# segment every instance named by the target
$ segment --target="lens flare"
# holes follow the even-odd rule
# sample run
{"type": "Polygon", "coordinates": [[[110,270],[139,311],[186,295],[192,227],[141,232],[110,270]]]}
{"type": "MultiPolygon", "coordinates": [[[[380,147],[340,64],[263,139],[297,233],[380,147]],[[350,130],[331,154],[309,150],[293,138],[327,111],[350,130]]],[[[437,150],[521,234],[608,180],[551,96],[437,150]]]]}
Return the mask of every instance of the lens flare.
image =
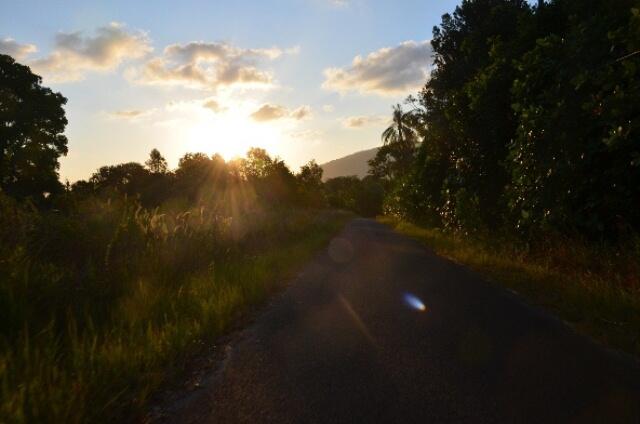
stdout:
{"type": "Polygon", "coordinates": [[[426,307],[422,301],[417,297],[416,296],[409,293],[404,293],[403,297],[406,304],[412,308],[417,310],[420,311],[425,311],[426,307]]]}

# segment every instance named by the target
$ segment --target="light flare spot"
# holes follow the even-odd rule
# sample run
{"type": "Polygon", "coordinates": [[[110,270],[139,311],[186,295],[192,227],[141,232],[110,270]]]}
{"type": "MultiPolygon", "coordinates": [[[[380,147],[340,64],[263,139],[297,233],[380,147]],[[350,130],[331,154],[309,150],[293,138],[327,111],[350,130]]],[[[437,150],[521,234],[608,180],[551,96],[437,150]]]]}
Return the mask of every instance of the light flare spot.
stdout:
{"type": "Polygon", "coordinates": [[[403,296],[404,302],[410,307],[414,309],[422,312],[426,311],[426,307],[424,303],[416,296],[412,294],[408,293],[404,293],[403,296]]]}

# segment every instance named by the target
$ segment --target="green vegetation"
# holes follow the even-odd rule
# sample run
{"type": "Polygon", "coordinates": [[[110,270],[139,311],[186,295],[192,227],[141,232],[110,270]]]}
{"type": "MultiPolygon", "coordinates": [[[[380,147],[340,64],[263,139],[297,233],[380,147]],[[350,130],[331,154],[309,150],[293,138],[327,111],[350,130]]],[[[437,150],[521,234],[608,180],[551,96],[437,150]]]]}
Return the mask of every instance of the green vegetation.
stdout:
{"type": "Polygon", "coordinates": [[[70,215],[29,210],[2,196],[2,235],[0,305],[2,340],[0,344],[0,414],[2,422],[100,422],[124,419],[143,413],[147,396],[175,372],[180,372],[181,362],[201,340],[208,341],[224,332],[236,318],[250,307],[259,303],[281,283],[292,269],[302,264],[338,230],[347,217],[343,214],[307,211],[257,211],[226,218],[205,207],[179,212],[145,210],[138,202],[130,199],[106,200],[92,199],[84,202],[70,215]]]}
{"type": "Polygon", "coordinates": [[[378,219],[401,233],[423,242],[438,254],[465,265],[478,272],[489,280],[514,290],[535,302],[551,310],[582,332],[596,338],[605,344],[640,356],[640,292],[637,288],[640,281],[640,240],[616,250],[606,245],[596,246],[592,243],[578,243],[573,239],[557,236],[532,250],[514,240],[500,239],[495,237],[479,239],[443,231],[439,229],[422,227],[390,217],[383,217],[378,219]]]}
{"type": "Polygon", "coordinates": [[[443,15],[441,25],[433,29],[434,69],[421,92],[406,99],[407,110],[395,105],[392,124],[383,134],[383,145],[370,164],[370,173],[385,182],[384,220],[402,232],[422,240],[439,253],[456,260],[554,310],[577,327],[608,344],[639,355],[640,351],[640,250],[639,246],[640,208],[640,9],[636,0],[539,0],[535,6],[525,0],[463,0],[452,14],[443,15]]]}
{"type": "Polygon", "coordinates": [[[360,179],[355,176],[350,176],[346,177],[338,177],[327,180],[324,184],[324,189],[326,200],[331,207],[339,209],[348,210],[364,216],[375,216],[381,213],[384,197],[384,182],[374,177],[370,176],[360,179]]]}
{"type": "Polygon", "coordinates": [[[424,241],[441,254],[453,258],[549,307],[581,329],[611,345],[638,354],[640,319],[640,206],[640,11],[635,0],[540,0],[535,7],[525,0],[465,0],[433,30],[434,69],[420,94],[408,98],[409,111],[395,105],[392,124],[382,135],[383,145],[370,163],[371,177],[339,177],[322,184],[322,170],[312,161],[293,174],[284,162],[261,149],[250,149],[246,157],[227,162],[218,155],[187,153],[173,171],[155,148],[144,165],[133,162],[99,168],[88,180],[62,185],[57,174],[59,156],[67,153],[65,97],[42,86],[40,78],[8,56],[0,54],[0,422],[97,422],[139,418],[149,394],[173,374],[199,341],[220,335],[237,316],[264,299],[293,267],[303,262],[340,227],[348,215],[326,212],[327,205],[370,216],[384,211],[394,228],[424,241]]]}
{"type": "Polygon", "coordinates": [[[323,209],[326,203],[321,170],[312,160],[294,175],[282,160],[270,157],[264,149],[250,149],[246,157],[227,162],[217,155],[190,152],[180,159],[177,169],[169,170],[159,150],[153,149],[144,165],[133,162],[101,168],[87,180],[64,186],[57,180],[58,157],[66,152],[64,97],[40,86],[40,79],[8,56],[0,55],[0,290],[0,423],[39,422],[114,422],[142,420],[149,395],[182,370],[186,360],[203,344],[224,333],[238,317],[260,303],[342,227],[350,215],[323,209]]]}
{"type": "Polygon", "coordinates": [[[409,111],[394,109],[394,125],[384,134],[384,146],[372,164],[372,172],[393,182],[385,203],[386,212],[418,222],[462,232],[503,231],[533,241],[552,233],[617,242],[640,228],[640,149],[637,141],[640,135],[640,10],[636,0],[559,0],[539,1],[535,7],[525,0],[465,0],[433,30],[434,70],[419,95],[408,99],[409,111]],[[411,166],[405,166],[407,155],[412,156],[411,166]]]}

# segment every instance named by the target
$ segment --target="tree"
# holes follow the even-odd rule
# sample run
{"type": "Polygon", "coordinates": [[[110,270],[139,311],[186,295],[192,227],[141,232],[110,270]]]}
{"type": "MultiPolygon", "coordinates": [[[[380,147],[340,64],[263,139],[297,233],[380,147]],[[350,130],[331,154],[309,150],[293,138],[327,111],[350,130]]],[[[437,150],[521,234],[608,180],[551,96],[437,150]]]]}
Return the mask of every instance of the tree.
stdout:
{"type": "Polygon", "coordinates": [[[166,173],[167,169],[167,161],[155,147],[150,153],[149,158],[145,163],[148,169],[153,173],[166,173]]]}
{"type": "Polygon", "coordinates": [[[246,158],[242,159],[240,165],[244,178],[251,184],[259,198],[268,203],[273,204],[292,202],[297,194],[297,182],[296,178],[284,162],[284,161],[278,158],[272,158],[265,149],[253,147],[248,150],[246,158]]]}
{"type": "Polygon", "coordinates": [[[41,202],[50,194],[60,192],[63,188],[58,179],[59,157],[67,154],[67,138],[63,133],[67,123],[63,106],[66,102],[66,98],[41,85],[41,77],[32,73],[29,67],[17,63],[10,56],[0,54],[0,186],[3,191],[18,199],[31,198],[37,202],[41,202]]]}
{"type": "MultiPolygon", "coordinates": [[[[440,26],[433,29],[434,69],[419,96],[420,108],[414,113],[417,120],[416,131],[422,139],[410,166],[396,166],[396,180],[387,203],[389,209],[410,214],[413,219],[427,218],[429,222],[437,221],[447,227],[455,228],[498,227],[505,208],[502,192],[509,179],[503,164],[516,126],[511,107],[512,102],[511,87],[514,71],[513,61],[535,41],[529,36],[531,24],[531,8],[525,0],[478,0],[462,2],[453,13],[444,15],[440,26]]],[[[394,110],[394,125],[383,134],[384,139],[394,142],[403,141],[399,123],[402,119],[402,113],[397,106],[394,110]]]]}
{"type": "Polygon", "coordinates": [[[327,180],[324,185],[329,205],[334,208],[350,210],[364,216],[374,216],[382,212],[382,204],[384,195],[384,191],[379,179],[371,176],[367,176],[361,180],[355,176],[346,176],[342,177],[338,177],[327,180]]]}
{"type": "Polygon", "coordinates": [[[93,174],[89,181],[93,185],[95,192],[109,192],[114,191],[123,194],[132,195],[141,194],[147,183],[147,178],[149,173],[141,164],[134,162],[102,167],[93,174]]]}
{"type": "MultiPolygon", "coordinates": [[[[385,201],[385,209],[415,219],[465,232],[508,228],[524,235],[544,234],[550,230],[610,239],[640,229],[640,152],[637,141],[640,135],[640,13],[637,0],[554,0],[533,2],[521,0],[466,0],[453,13],[444,15],[440,26],[433,30],[434,69],[420,94],[419,133],[421,143],[410,167],[396,167],[393,185],[385,201]]],[[[389,147],[402,140],[402,112],[395,107],[394,123],[383,135],[384,144],[372,170],[383,176],[393,174],[395,163],[384,159],[390,157],[389,147]]]]}
{"type": "Polygon", "coordinates": [[[302,166],[298,175],[297,176],[300,182],[304,185],[310,187],[317,187],[321,186],[322,182],[323,169],[317,164],[315,160],[311,160],[306,164],[302,166]]]}
{"type": "Polygon", "coordinates": [[[274,163],[274,161],[265,149],[253,147],[248,150],[245,159],[242,159],[241,164],[242,172],[248,180],[266,177],[269,173],[274,163]]]}
{"type": "Polygon", "coordinates": [[[218,154],[210,157],[203,153],[187,153],[179,160],[178,167],[175,173],[176,181],[176,188],[179,195],[186,197],[189,202],[198,202],[206,200],[210,200],[223,192],[227,185],[229,175],[227,167],[223,159],[218,154]]]}
{"type": "Polygon", "coordinates": [[[322,181],[323,170],[313,159],[300,168],[300,172],[296,175],[299,185],[301,199],[304,204],[311,207],[319,207],[325,205],[325,197],[323,192],[322,181]]]}
{"type": "Polygon", "coordinates": [[[374,159],[369,161],[370,169],[370,173],[375,176],[381,178],[388,178],[392,179],[396,177],[409,167],[414,157],[416,145],[418,141],[418,135],[417,130],[418,118],[416,110],[404,111],[401,105],[398,104],[393,107],[392,123],[382,134],[383,146],[378,150],[374,159]]]}
{"type": "Polygon", "coordinates": [[[640,228],[640,146],[640,57],[636,54],[640,49],[640,11],[635,0],[618,0],[615,4],[602,0],[591,0],[579,3],[565,0],[558,0],[545,6],[545,15],[564,23],[549,34],[538,39],[536,45],[517,62],[518,70],[513,86],[514,108],[519,124],[512,144],[508,163],[512,181],[505,193],[518,229],[531,231],[548,228],[576,231],[591,236],[610,238],[629,233],[629,228],[640,228]]]}

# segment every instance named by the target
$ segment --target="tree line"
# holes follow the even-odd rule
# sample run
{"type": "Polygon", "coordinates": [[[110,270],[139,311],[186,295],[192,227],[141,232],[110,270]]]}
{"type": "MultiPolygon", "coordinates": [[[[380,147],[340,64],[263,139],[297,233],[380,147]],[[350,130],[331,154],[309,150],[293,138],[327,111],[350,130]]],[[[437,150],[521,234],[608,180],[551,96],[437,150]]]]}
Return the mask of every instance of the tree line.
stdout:
{"type": "Polygon", "coordinates": [[[539,1],[534,6],[524,0],[465,0],[433,30],[433,71],[421,91],[393,110],[393,124],[383,135],[383,146],[370,164],[372,174],[386,181],[385,211],[419,222],[467,233],[498,230],[527,237],[556,232],[602,239],[617,239],[640,228],[640,8],[636,0],[561,0],[539,1]]]}
{"type": "Polygon", "coordinates": [[[539,1],[534,5],[524,0],[465,0],[432,31],[433,69],[422,90],[393,108],[392,124],[382,135],[383,144],[370,164],[369,178],[342,177],[323,183],[321,167],[311,161],[295,175],[280,158],[272,158],[262,149],[252,149],[245,158],[226,162],[218,155],[187,153],[172,172],[155,149],[146,164],[131,163],[102,167],[87,180],[65,186],[58,180],[58,156],[66,154],[64,97],[41,85],[41,79],[7,55],[0,55],[0,120],[0,187],[6,195],[48,208],[64,199],[119,193],[138,197],[144,206],[155,207],[169,202],[190,205],[209,199],[222,206],[237,191],[270,204],[346,208],[368,216],[384,212],[442,228],[469,233],[498,230],[527,237],[555,232],[605,239],[618,239],[640,227],[640,148],[638,143],[640,92],[640,8],[635,0],[559,0],[539,1]]]}
{"type": "Polygon", "coordinates": [[[181,157],[176,170],[170,170],[166,160],[157,149],[153,149],[145,163],[131,162],[101,167],[87,179],[64,185],[59,181],[59,157],[67,153],[67,139],[64,132],[67,122],[64,111],[65,97],[42,86],[42,79],[7,55],[0,55],[0,187],[2,194],[22,202],[28,202],[40,209],[73,210],[76,204],[95,197],[104,198],[123,196],[137,199],[144,208],[168,206],[174,209],[187,209],[199,204],[215,205],[222,214],[233,214],[233,209],[255,206],[293,206],[305,208],[322,208],[329,207],[351,210],[364,215],[374,215],[382,210],[383,189],[377,178],[341,177],[322,183],[323,169],[313,160],[303,165],[297,173],[292,172],[283,160],[271,157],[265,149],[251,148],[244,157],[226,161],[219,154],[188,153],[181,157]]]}

